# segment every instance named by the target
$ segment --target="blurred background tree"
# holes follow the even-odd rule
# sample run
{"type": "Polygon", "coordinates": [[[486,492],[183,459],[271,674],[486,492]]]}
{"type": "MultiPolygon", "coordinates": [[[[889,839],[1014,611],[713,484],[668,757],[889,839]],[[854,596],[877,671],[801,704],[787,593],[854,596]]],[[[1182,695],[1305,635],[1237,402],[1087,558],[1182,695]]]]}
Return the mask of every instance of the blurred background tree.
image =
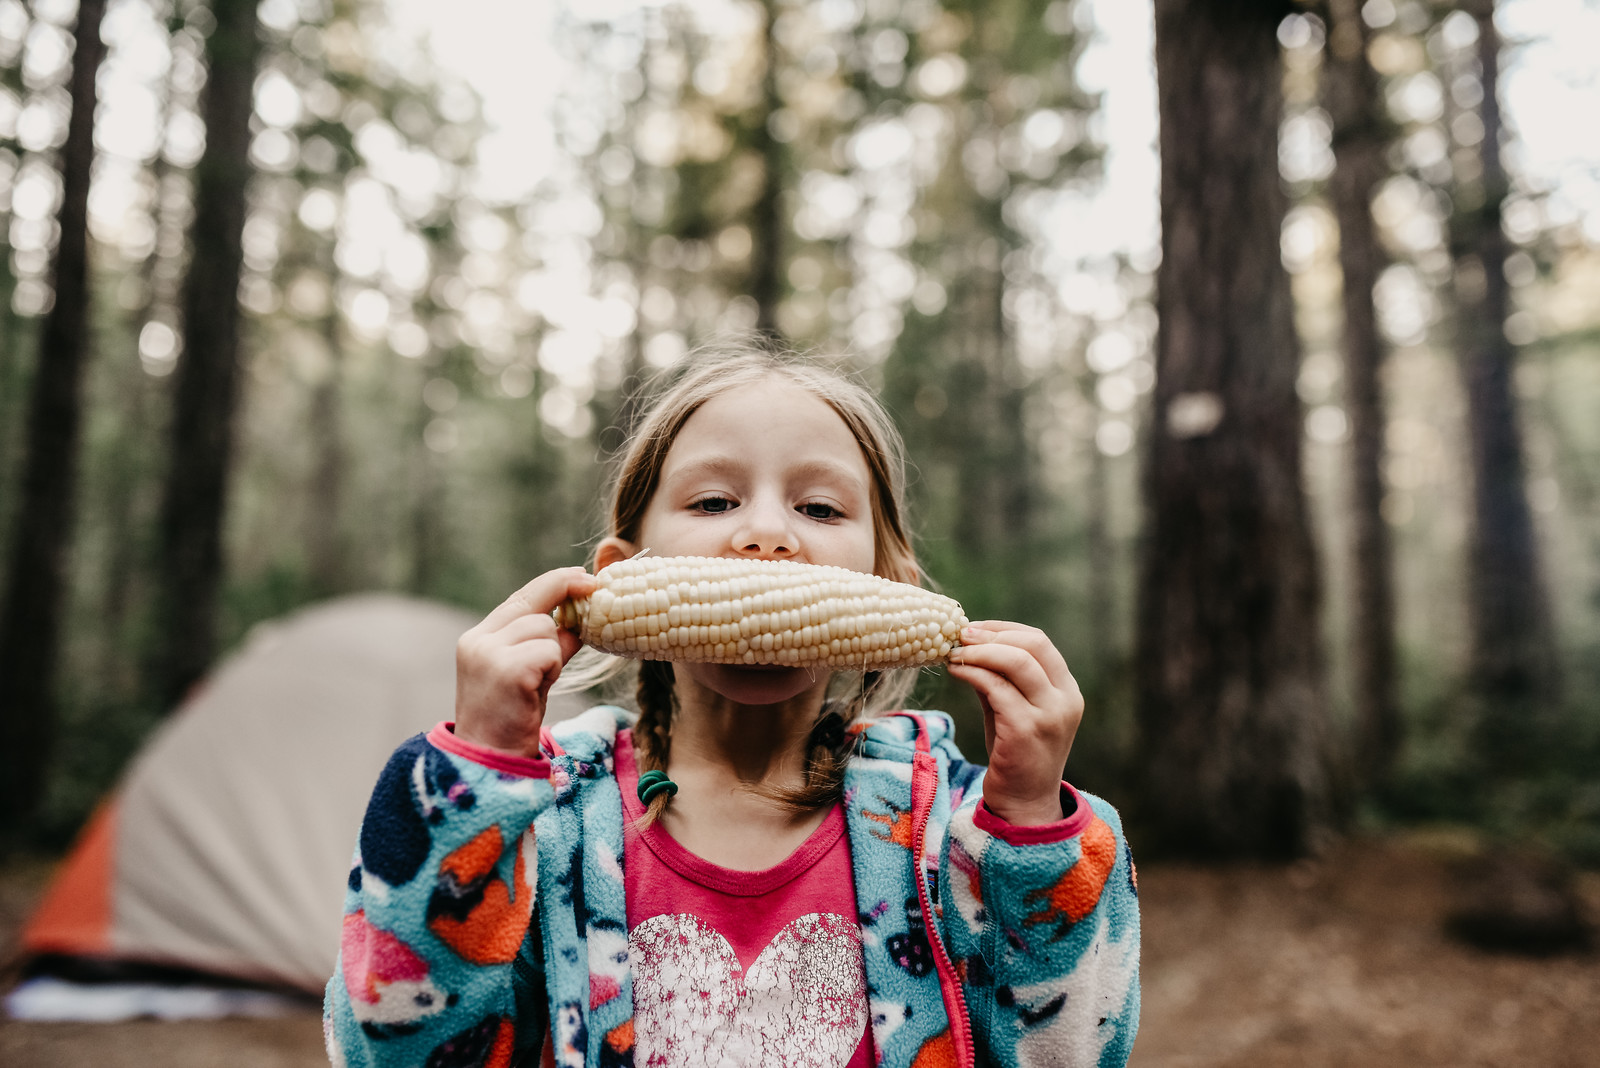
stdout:
{"type": "Polygon", "coordinates": [[[177,705],[203,674],[217,653],[217,610],[224,565],[222,540],[242,376],[242,313],[237,296],[241,280],[247,187],[254,172],[249,158],[255,85],[261,45],[255,0],[214,0],[205,48],[206,78],[200,109],[206,143],[194,171],[193,216],[189,231],[189,259],[181,300],[181,338],[174,381],[170,442],[160,524],[155,660],[149,692],[164,704],[177,705]]]}
{"type": "Polygon", "coordinates": [[[1320,94],[1329,118],[1329,136],[1334,162],[1327,195],[1338,226],[1345,410],[1349,426],[1350,646],[1356,775],[1363,784],[1383,784],[1392,773],[1404,737],[1397,692],[1395,604],[1392,539],[1382,513],[1384,440],[1388,420],[1382,378],[1387,345],[1379,327],[1374,292],[1387,260],[1371,209],[1371,200],[1387,173],[1386,153],[1393,141],[1393,128],[1382,105],[1378,76],[1370,61],[1371,30],[1357,0],[1329,0],[1323,13],[1327,26],[1327,53],[1320,94]]]}
{"type": "Polygon", "coordinates": [[[1277,30],[1290,5],[1157,0],[1156,61],[1161,110],[1163,256],[1158,279],[1160,332],[1145,477],[1146,529],[1141,550],[1138,656],[1140,806],[1160,844],[1204,854],[1291,856],[1306,852],[1331,821],[1330,736],[1318,615],[1321,584],[1301,482],[1303,419],[1295,387],[1300,362],[1292,293],[1279,246],[1287,204],[1278,170],[1278,132],[1283,116],[1283,72],[1277,30]]]}
{"type": "MultiPolygon", "coordinates": [[[[1535,0],[1473,6],[1412,0],[1124,5],[1093,0],[708,0],[551,6],[528,50],[527,109],[548,112],[549,142],[515,180],[477,90],[415,40],[416,11],[366,0],[110,3],[87,221],[88,297],[78,485],[51,502],[78,518],[61,589],[55,756],[22,801],[36,810],[11,838],[41,848],[62,843],[180,691],[253,625],[341,591],[392,588],[485,610],[539,569],[581,561],[602,523],[600,488],[645,384],[716,335],[761,330],[835,358],[882,392],[912,447],[912,521],[929,577],[980,615],[1039,624],[1066,650],[1094,708],[1074,751],[1073,779],[1142,806],[1141,839],[1249,854],[1289,854],[1341,821],[1460,820],[1533,828],[1574,856],[1600,862],[1600,790],[1584,770],[1600,757],[1600,424],[1596,424],[1600,216],[1580,167],[1554,182],[1523,158],[1504,87],[1534,70],[1552,36],[1535,0]],[[1153,168],[1129,170],[1153,124],[1104,90],[1152,80],[1145,52],[1114,59],[1107,35],[1148,32],[1155,15],[1162,92],[1163,140],[1165,243],[1156,240],[1153,168]],[[1241,87],[1222,107],[1182,80],[1208,71],[1241,87]],[[1112,209],[1130,176],[1150,183],[1147,215],[1112,209]],[[205,159],[232,146],[230,209],[205,159]],[[214,358],[234,368],[212,393],[186,387],[214,358]],[[1515,682],[1525,712],[1486,697],[1515,682]],[[174,472],[209,468],[187,493],[174,472]],[[232,85],[229,118],[207,103],[232,85]]],[[[0,1],[0,559],[12,560],[39,508],[25,503],[27,416],[50,316],[72,303],[50,265],[69,249],[68,160],[72,0],[0,1]]],[[[929,673],[916,699],[956,714],[966,748],[981,750],[975,702],[929,673]]],[[[49,622],[6,593],[23,633],[49,622]]]]}
{"type": "Polygon", "coordinates": [[[1457,42],[1440,64],[1452,85],[1477,78],[1477,107],[1446,106],[1455,148],[1449,193],[1453,207],[1450,231],[1456,325],[1456,347],[1466,386],[1473,502],[1469,557],[1469,618],[1472,637],[1469,679],[1477,707],[1480,754],[1488,764],[1517,774],[1529,770],[1530,749],[1553,728],[1561,695],[1561,670],[1527,489],[1522,433],[1512,383],[1518,349],[1506,331],[1511,295],[1505,268],[1512,249],[1501,220],[1510,189],[1501,151],[1504,135],[1498,92],[1501,45],[1492,0],[1473,0],[1445,17],[1439,31],[1457,42]]]}
{"type": "Polygon", "coordinates": [[[57,715],[54,686],[74,528],[84,371],[90,345],[90,299],[88,249],[88,200],[94,152],[93,136],[97,78],[105,53],[100,33],[105,13],[105,0],[85,0],[79,7],[73,30],[74,46],[68,85],[67,133],[59,153],[61,197],[50,276],[53,299],[40,327],[15,532],[0,614],[0,744],[6,754],[0,772],[0,827],[12,829],[26,825],[34,815],[47,780],[57,715]]]}

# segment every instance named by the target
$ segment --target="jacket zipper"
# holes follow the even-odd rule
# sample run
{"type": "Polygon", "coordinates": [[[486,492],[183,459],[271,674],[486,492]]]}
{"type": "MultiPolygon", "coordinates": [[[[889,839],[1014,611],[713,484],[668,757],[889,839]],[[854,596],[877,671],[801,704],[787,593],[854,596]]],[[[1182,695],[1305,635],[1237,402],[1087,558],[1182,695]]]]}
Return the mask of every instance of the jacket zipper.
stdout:
{"type": "Polygon", "coordinates": [[[924,869],[926,832],[937,788],[937,772],[933,758],[926,748],[926,727],[917,716],[918,725],[918,748],[913,761],[913,810],[914,871],[925,928],[933,951],[942,995],[950,1021],[951,1038],[959,1063],[966,1068],[973,1068],[975,1052],[970,1031],[969,1011],[961,985],[937,927],[924,869]],[[934,790],[931,794],[925,789],[920,792],[928,796],[919,798],[919,784],[928,782],[928,775],[933,777],[934,790]],[[955,1012],[951,1012],[953,995],[955,1012]]]}

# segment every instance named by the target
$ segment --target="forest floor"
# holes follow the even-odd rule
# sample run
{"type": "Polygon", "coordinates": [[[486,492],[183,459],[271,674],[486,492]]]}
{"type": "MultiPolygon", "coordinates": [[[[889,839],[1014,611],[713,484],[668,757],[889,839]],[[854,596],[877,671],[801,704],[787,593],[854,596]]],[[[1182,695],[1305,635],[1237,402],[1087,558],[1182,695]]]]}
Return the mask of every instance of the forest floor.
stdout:
{"type": "MultiPolygon", "coordinates": [[[[1226,1066],[1317,1068],[1466,1068],[1535,1065],[1545,1068],[1590,1068],[1600,1061],[1600,954],[1535,959],[1483,953],[1452,942],[1442,931],[1453,888],[1448,840],[1417,834],[1399,839],[1345,841],[1318,860],[1287,867],[1147,865],[1140,874],[1144,930],[1143,1017],[1132,1063],[1139,1068],[1222,1068],[1226,1066]]],[[[275,1020],[95,1025],[27,1024],[0,1020],[0,1063],[10,1068],[52,1068],[73,1063],[108,1068],[212,1068],[310,1068],[324,1063],[318,1014],[312,1010],[275,1020]]],[[[0,947],[8,947],[48,874],[43,865],[0,870],[0,947]]],[[[1600,923],[1600,874],[1579,882],[1591,919],[1600,923]]]]}

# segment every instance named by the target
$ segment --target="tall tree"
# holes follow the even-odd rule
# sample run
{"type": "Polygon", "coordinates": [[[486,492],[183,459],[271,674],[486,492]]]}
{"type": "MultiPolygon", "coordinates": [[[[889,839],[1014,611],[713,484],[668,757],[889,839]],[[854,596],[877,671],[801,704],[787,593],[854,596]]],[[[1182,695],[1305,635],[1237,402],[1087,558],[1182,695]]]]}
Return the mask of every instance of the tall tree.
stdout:
{"type": "Polygon", "coordinates": [[[1155,30],[1160,125],[1162,246],[1154,417],[1143,476],[1147,526],[1141,550],[1137,693],[1145,824],[1152,839],[1168,849],[1263,856],[1291,855],[1305,850],[1330,808],[1318,578],[1301,478],[1301,412],[1295,389],[1299,354],[1289,281],[1279,254],[1286,203],[1278,172],[1278,134],[1282,113],[1282,65],[1275,31],[1290,4],[1233,0],[1155,0],[1155,30]]]}
{"type": "Polygon", "coordinates": [[[308,491],[309,503],[305,536],[309,582],[318,595],[330,596],[344,591],[348,584],[348,564],[340,517],[347,474],[347,450],[340,418],[344,391],[344,333],[336,305],[319,323],[327,350],[328,365],[313,389],[308,428],[316,457],[308,491]]]}
{"type": "Polygon", "coordinates": [[[206,42],[207,80],[201,104],[207,144],[195,171],[192,254],[183,292],[183,349],[176,373],[170,455],[161,520],[160,647],[156,653],[154,694],[169,704],[177,703],[210,663],[216,651],[218,598],[223,572],[222,533],[239,389],[241,312],[238,300],[247,186],[252,173],[249,155],[254,84],[261,48],[255,0],[212,0],[215,25],[206,42]]]}
{"type": "Polygon", "coordinates": [[[779,90],[779,44],[776,33],[776,24],[779,17],[779,0],[761,0],[763,61],[761,97],[750,131],[750,144],[761,160],[762,174],[760,191],[749,215],[753,243],[749,288],[749,294],[756,302],[758,313],[756,328],[771,337],[781,337],[777,322],[777,308],[783,293],[783,270],[785,263],[784,235],[787,227],[782,215],[782,196],[787,176],[785,170],[787,163],[782,144],[773,133],[774,116],[783,105],[779,90]]]}
{"type": "MultiPolygon", "coordinates": [[[[12,306],[18,280],[13,262],[11,237],[13,217],[11,195],[0,196],[0,553],[6,549],[5,532],[9,532],[17,494],[15,482],[23,436],[18,431],[26,381],[22,321],[12,306]]],[[[31,10],[24,9],[20,24],[0,32],[0,104],[14,100],[21,104],[27,91],[22,74],[21,54],[32,22],[31,10]]],[[[9,130],[0,131],[0,188],[13,189],[25,154],[12,123],[9,130]]]]}
{"type": "Polygon", "coordinates": [[[1382,463],[1387,420],[1380,379],[1385,350],[1372,294],[1386,262],[1370,206],[1375,189],[1388,173],[1385,154],[1390,137],[1376,75],[1367,58],[1368,32],[1357,0],[1327,0],[1330,29],[1322,95],[1333,126],[1332,145],[1336,165],[1327,189],[1339,227],[1342,276],[1345,405],[1350,427],[1350,549],[1352,557],[1352,652],[1356,714],[1356,754],[1361,780],[1380,783],[1392,769],[1402,738],[1396,687],[1393,558],[1389,529],[1380,512],[1384,490],[1382,463]]]}
{"type": "Polygon", "coordinates": [[[1451,240],[1458,325],[1457,348],[1466,384],[1473,492],[1468,591],[1471,634],[1471,683],[1480,714],[1480,746],[1487,759],[1514,766],[1526,758],[1531,725],[1552,713],[1561,690],[1552,616],[1540,568],[1538,543],[1524,485],[1526,468],[1512,380],[1517,351],[1504,332],[1511,299],[1504,266],[1512,250],[1500,220],[1510,187],[1501,155],[1503,125],[1497,97],[1500,41],[1494,22],[1494,0],[1473,0],[1464,6],[1477,25],[1476,57],[1482,92],[1476,180],[1457,176],[1451,240]]]}
{"type": "MultiPolygon", "coordinates": [[[[940,536],[930,539],[928,558],[943,576],[978,592],[980,610],[1054,623],[1061,590],[1041,574],[1056,547],[1043,545],[1047,513],[1037,435],[1023,414],[1030,397],[1038,401],[1054,366],[1036,353],[1025,353],[1020,308],[1052,306],[1055,279],[1041,277],[1048,242],[1026,222],[1026,204],[1044,190],[1057,190],[1097,162],[1098,148],[1085,133],[1095,102],[1077,83],[1074,70],[1087,39],[1046,0],[1008,0],[1004,4],[946,0],[935,14],[885,8],[895,21],[862,25],[862,41],[875,52],[886,31],[908,29],[904,80],[885,85],[880,66],[867,67],[856,83],[880,120],[919,116],[907,129],[943,128],[916,150],[937,166],[916,165],[910,221],[915,225],[904,248],[878,246],[864,233],[855,239],[858,292],[882,287],[873,275],[901,256],[938,300],[911,302],[884,374],[886,400],[904,416],[909,443],[924,470],[950,479],[949,504],[925,502],[940,536]]],[[[863,173],[859,183],[887,203],[882,177],[863,173]]]]}
{"type": "MultiPolygon", "coordinates": [[[[152,437],[165,395],[161,380],[144,371],[139,350],[141,335],[149,323],[163,331],[174,318],[181,273],[182,218],[187,205],[187,176],[168,158],[164,145],[158,143],[147,165],[149,187],[148,222],[154,239],[125,284],[137,282],[137,301],[126,321],[124,359],[133,373],[114,387],[118,402],[118,439],[103,460],[102,497],[91,506],[100,515],[102,529],[113,531],[97,611],[101,632],[101,649],[95,687],[109,701],[135,701],[139,695],[141,642],[131,629],[144,621],[150,583],[161,456],[142,445],[152,437]]],[[[178,111],[193,104],[192,95],[178,89],[177,73],[186,57],[198,53],[199,40],[182,32],[186,17],[169,6],[163,15],[172,55],[164,78],[158,87],[158,129],[167,130],[178,111]]],[[[105,366],[114,369],[119,361],[113,356],[105,366]]]]}
{"type": "Polygon", "coordinates": [[[89,352],[88,196],[94,157],[93,131],[97,77],[106,51],[100,35],[106,0],[80,0],[69,88],[71,105],[67,137],[61,151],[62,201],[58,217],[60,233],[52,271],[54,302],[43,323],[31,396],[25,466],[0,631],[0,792],[0,826],[20,830],[39,802],[47,773],[55,718],[52,685],[58,658],[76,491],[84,370],[89,352]]]}

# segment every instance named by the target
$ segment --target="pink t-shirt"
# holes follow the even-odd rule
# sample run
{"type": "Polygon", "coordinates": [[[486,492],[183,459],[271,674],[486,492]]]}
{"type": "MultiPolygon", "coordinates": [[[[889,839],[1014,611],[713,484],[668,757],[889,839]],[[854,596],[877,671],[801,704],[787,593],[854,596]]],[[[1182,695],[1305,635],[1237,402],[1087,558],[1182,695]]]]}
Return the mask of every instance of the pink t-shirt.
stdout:
{"type": "Polygon", "coordinates": [[[838,1068],[873,1068],[867,993],[848,840],[842,809],[836,806],[817,829],[783,863],[759,872],[736,871],[713,864],[688,851],[659,824],[635,831],[644,810],[637,796],[637,773],[630,731],[619,732],[614,756],[625,816],[625,884],[636,1037],[635,1064],[652,1068],[760,1064],[838,1068]]]}

